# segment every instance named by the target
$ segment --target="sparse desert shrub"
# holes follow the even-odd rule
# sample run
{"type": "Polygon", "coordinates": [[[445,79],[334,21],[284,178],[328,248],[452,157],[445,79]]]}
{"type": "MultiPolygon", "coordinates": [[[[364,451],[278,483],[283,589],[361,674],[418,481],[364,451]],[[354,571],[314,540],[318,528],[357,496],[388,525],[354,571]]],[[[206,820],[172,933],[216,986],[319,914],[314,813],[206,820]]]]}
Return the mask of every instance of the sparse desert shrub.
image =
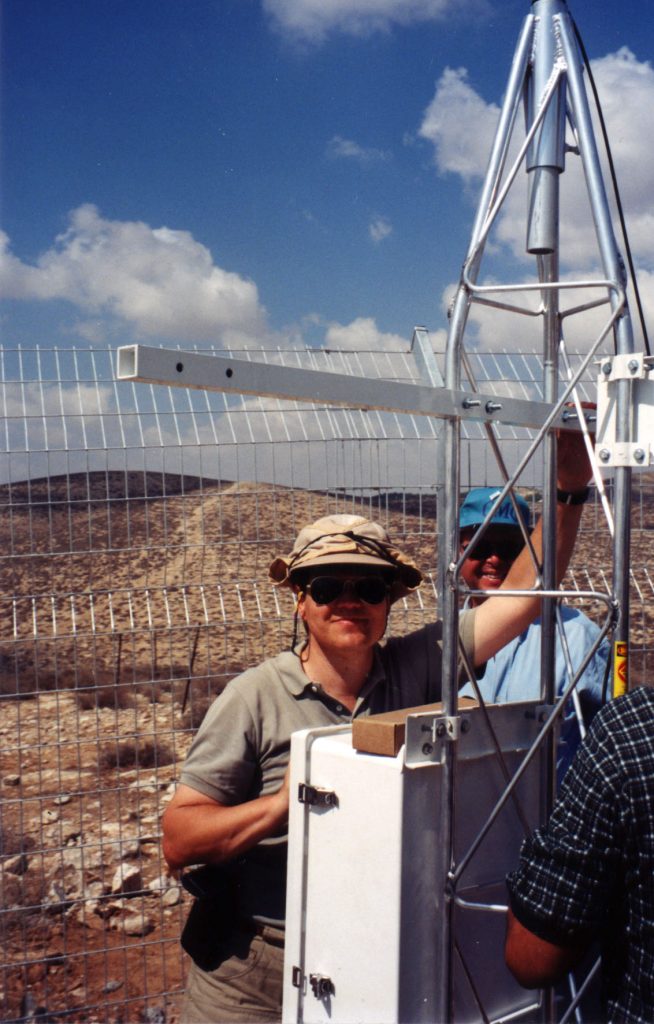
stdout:
{"type": "Polygon", "coordinates": [[[149,702],[155,704],[159,703],[168,698],[173,690],[173,680],[169,678],[163,678],[140,683],[139,686],[140,691],[149,702]]]}
{"type": "Polygon", "coordinates": [[[34,698],[40,693],[70,690],[76,687],[76,674],[71,662],[70,652],[60,653],[55,657],[44,647],[37,650],[35,646],[27,650],[22,646],[10,654],[0,654],[0,696],[22,700],[34,698]]]}
{"type": "Polygon", "coordinates": [[[126,686],[104,685],[96,686],[77,687],[75,697],[78,707],[82,710],[88,710],[96,708],[105,708],[124,709],[134,706],[134,696],[126,686]]]}
{"type": "Polygon", "coordinates": [[[0,857],[11,856],[27,852],[35,847],[35,840],[30,836],[22,834],[17,830],[13,829],[0,827],[0,857]]]}
{"type": "Polygon", "coordinates": [[[26,649],[23,645],[13,647],[0,652],[0,696],[17,699],[32,699],[39,690],[45,691],[56,689],[56,679],[51,666],[40,666],[36,663],[33,648],[26,649]]]}
{"type": "Polygon", "coordinates": [[[104,769],[151,768],[173,763],[174,759],[173,752],[169,745],[155,740],[146,740],[138,738],[134,738],[104,748],[100,757],[100,766],[104,769]]]}
{"type": "Polygon", "coordinates": [[[0,673],[0,697],[24,700],[35,698],[35,693],[33,680],[28,680],[22,677],[18,677],[4,673],[0,673]]]}
{"type": "MultiPolygon", "coordinates": [[[[223,691],[230,679],[241,673],[239,669],[219,678],[197,677],[191,680],[186,697],[186,705],[184,709],[183,720],[185,726],[197,731],[214,699],[223,691]]],[[[184,692],[178,692],[178,702],[181,707],[184,699],[184,692]]]]}
{"type": "Polygon", "coordinates": [[[23,917],[30,915],[37,916],[41,914],[46,888],[46,881],[42,868],[32,866],[27,872],[19,876],[5,870],[0,879],[0,907],[2,914],[3,924],[8,928],[20,922],[23,917]]]}
{"type": "Polygon", "coordinates": [[[194,731],[198,729],[214,699],[213,695],[208,697],[206,696],[197,697],[190,700],[185,709],[183,717],[184,726],[194,731]]]}

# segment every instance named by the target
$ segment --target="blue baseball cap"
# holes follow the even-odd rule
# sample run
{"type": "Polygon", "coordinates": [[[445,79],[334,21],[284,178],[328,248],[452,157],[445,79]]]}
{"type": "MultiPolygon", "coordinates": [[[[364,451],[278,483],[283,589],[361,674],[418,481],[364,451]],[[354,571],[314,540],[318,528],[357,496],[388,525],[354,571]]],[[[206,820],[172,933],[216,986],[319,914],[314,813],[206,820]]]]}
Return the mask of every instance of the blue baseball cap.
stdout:
{"type": "MultiPolygon", "coordinates": [[[[476,488],[469,491],[460,507],[459,520],[459,528],[476,527],[482,523],[501,492],[500,488],[476,488]]],[[[520,529],[520,524],[510,498],[507,496],[501,503],[490,521],[492,525],[505,526],[520,529]]],[[[515,501],[520,512],[520,516],[526,528],[531,530],[531,518],[529,505],[525,499],[515,493],[515,501]]]]}

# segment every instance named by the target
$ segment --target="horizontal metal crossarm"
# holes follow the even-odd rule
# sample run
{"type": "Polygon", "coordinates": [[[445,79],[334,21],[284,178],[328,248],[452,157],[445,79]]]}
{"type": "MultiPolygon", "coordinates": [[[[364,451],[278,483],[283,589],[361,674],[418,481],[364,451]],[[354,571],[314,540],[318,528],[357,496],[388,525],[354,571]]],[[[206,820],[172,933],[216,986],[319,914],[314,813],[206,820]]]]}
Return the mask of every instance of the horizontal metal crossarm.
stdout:
{"type": "MultiPolygon", "coordinates": [[[[225,356],[186,352],[149,346],[135,345],[118,348],[117,380],[269,397],[361,409],[372,409],[440,418],[503,423],[535,429],[543,428],[551,415],[552,406],[541,402],[453,390],[443,388],[305,370],[230,358],[225,356]]],[[[579,430],[578,424],[560,413],[550,422],[553,427],[579,430]]]]}

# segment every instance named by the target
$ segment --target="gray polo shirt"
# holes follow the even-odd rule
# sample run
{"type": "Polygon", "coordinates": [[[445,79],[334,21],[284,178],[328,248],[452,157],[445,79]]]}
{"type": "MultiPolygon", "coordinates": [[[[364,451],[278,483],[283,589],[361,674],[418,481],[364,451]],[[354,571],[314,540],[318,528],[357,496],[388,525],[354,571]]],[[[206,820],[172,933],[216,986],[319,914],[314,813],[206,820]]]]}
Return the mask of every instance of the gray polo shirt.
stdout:
{"type": "MultiPolygon", "coordinates": [[[[179,781],[226,805],[236,805],[276,791],[281,785],[288,764],[291,733],[299,730],[348,723],[355,717],[435,702],[441,698],[442,624],[438,621],[408,635],[389,639],[384,645],[375,647],[373,666],[357,700],[353,714],[305,675],[298,656],[287,651],[235,677],[211,706],[190,749],[179,781]]],[[[285,894],[286,834],[264,840],[243,858],[240,881],[242,915],[264,921],[283,922],[285,894]]],[[[473,658],[474,610],[460,614],[460,635],[468,657],[473,658]]]]}

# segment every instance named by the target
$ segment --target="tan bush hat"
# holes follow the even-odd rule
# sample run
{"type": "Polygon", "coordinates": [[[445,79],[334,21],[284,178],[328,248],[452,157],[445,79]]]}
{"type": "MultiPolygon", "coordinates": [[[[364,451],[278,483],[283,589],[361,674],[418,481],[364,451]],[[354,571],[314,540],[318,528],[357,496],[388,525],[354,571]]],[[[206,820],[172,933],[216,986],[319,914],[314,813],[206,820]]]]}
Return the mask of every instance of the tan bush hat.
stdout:
{"type": "Polygon", "coordinates": [[[323,565],[368,565],[395,571],[395,579],[391,587],[391,601],[395,601],[416,589],[422,581],[422,574],[411,559],[392,546],[388,533],[380,524],[355,515],[339,514],[324,517],[300,530],[293,549],[287,557],[277,557],[271,564],[269,572],[271,578],[276,585],[289,587],[293,585],[293,576],[301,571],[318,568],[323,565]]]}

